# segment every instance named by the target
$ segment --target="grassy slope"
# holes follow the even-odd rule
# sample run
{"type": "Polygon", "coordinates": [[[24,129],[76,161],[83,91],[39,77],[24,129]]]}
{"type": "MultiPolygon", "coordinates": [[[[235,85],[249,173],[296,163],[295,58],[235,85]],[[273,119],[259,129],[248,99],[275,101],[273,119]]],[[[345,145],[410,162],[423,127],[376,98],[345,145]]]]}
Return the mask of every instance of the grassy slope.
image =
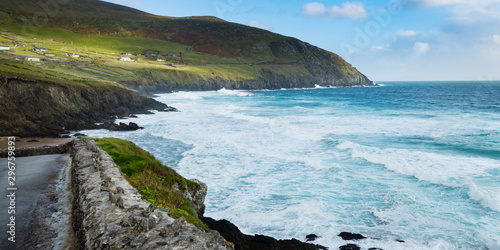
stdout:
{"type": "Polygon", "coordinates": [[[161,206],[170,210],[172,215],[177,218],[184,216],[188,222],[193,223],[196,227],[207,229],[207,227],[197,218],[196,213],[191,203],[186,199],[182,193],[174,190],[173,186],[176,184],[181,191],[198,188],[198,184],[188,180],[178,174],[172,169],[162,164],[149,153],[145,151],[131,142],[114,138],[93,138],[103,150],[110,154],[114,161],[121,169],[129,183],[136,188],[144,198],[158,206],[161,206]]]}
{"type": "MultiPolygon", "coordinates": [[[[34,52],[30,50],[34,47],[43,47],[49,49],[49,53],[55,53],[58,59],[64,60],[64,62],[39,63],[16,61],[17,66],[25,63],[26,67],[37,68],[36,71],[43,72],[40,76],[57,75],[70,79],[81,79],[97,81],[110,81],[115,82],[136,80],[138,75],[150,75],[156,80],[167,79],[181,83],[195,82],[207,78],[216,77],[227,80],[253,79],[257,77],[256,72],[262,67],[258,66],[250,66],[248,60],[197,53],[189,46],[153,38],[135,37],[118,37],[90,34],[77,34],[71,31],[52,27],[38,27],[35,35],[26,35],[21,25],[0,25],[0,40],[5,45],[18,45],[8,53],[11,59],[16,57],[20,59],[26,56],[32,56],[47,59],[42,52],[34,52]],[[167,62],[158,62],[138,54],[148,51],[159,51],[163,54],[184,52],[184,61],[189,65],[182,67],[172,67],[165,64],[178,62],[180,58],[166,57],[167,62]],[[142,59],[138,62],[122,62],[117,60],[122,52],[131,52],[135,54],[135,58],[142,59]],[[69,52],[77,53],[84,59],[90,59],[90,62],[79,62],[64,55],[69,52]]],[[[0,68],[0,72],[8,73],[13,71],[0,68]]],[[[38,79],[35,74],[27,74],[26,78],[30,76],[38,79]]],[[[8,56],[3,53],[4,58],[8,56]]]]}
{"type": "MultiPolygon", "coordinates": [[[[166,81],[179,84],[204,83],[208,79],[219,79],[228,82],[236,82],[256,79],[261,76],[260,72],[270,72],[285,78],[306,77],[313,80],[315,76],[335,71],[335,79],[360,75],[359,72],[337,55],[323,50],[317,50],[294,39],[264,30],[229,22],[213,17],[192,17],[178,18],[157,16],[127,7],[96,0],[69,0],[52,7],[54,11],[45,13],[48,19],[38,20],[38,26],[34,26],[44,2],[36,0],[1,0],[0,5],[0,45],[10,44],[15,47],[10,53],[10,58],[29,56],[37,56],[44,58],[43,53],[35,53],[28,50],[35,46],[49,48],[58,58],[67,61],[76,61],[64,55],[68,52],[77,52],[90,63],[48,63],[30,64],[40,70],[62,73],[86,80],[100,81],[127,82],[127,86],[134,86],[141,83],[151,85],[166,81]],[[156,62],[157,57],[145,57],[140,54],[146,51],[158,51],[162,54],[171,53],[178,54],[182,52],[182,60],[188,66],[180,67],[167,66],[170,63],[179,63],[181,58],[166,57],[166,62],[156,62]],[[117,61],[121,52],[132,52],[140,61],[136,63],[117,61]]],[[[8,57],[6,53],[0,51],[0,58],[8,57]]]]}

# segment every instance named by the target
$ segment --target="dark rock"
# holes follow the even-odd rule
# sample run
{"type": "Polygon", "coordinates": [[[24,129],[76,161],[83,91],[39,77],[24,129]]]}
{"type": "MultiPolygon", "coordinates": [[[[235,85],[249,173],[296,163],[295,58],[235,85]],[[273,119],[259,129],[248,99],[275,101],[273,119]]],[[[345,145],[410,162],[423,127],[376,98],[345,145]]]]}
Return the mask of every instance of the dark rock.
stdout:
{"type": "Polygon", "coordinates": [[[378,248],[370,248],[367,250],[382,250],[384,249],[378,248]]]}
{"type": "Polygon", "coordinates": [[[77,133],[72,136],[76,137],[81,136],[86,137],[87,135],[81,133],[77,133]]]}
{"type": "Polygon", "coordinates": [[[116,204],[117,206],[123,209],[124,207],[124,201],[122,197],[120,197],[122,196],[118,197],[116,204]]]}
{"type": "Polygon", "coordinates": [[[0,76],[0,98],[2,102],[1,107],[8,107],[0,117],[0,135],[28,137],[58,137],[67,130],[77,130],[101,128],[95,123],[111,122],[115,117],[122,117],[131,114],[150,114],[150,110],[164,110],[168,106],[153,99],[139,95],[132,91],[123,88],[111,86],[79,86],[70,84],[66,85],[44,81],[5,76],[0,76]]]}
{"type": "Polygon", "coordinates": [[[112,131],[132,131],[140,129],[140,128],[136,123],[130,122],[128,125],[124,123],[120,122],[119,124],[111,123],[106,123],[103,125],[104,127],[105,128],[112,131]]]}
{"type": "Polygon", "coordinates": [[[61,138],[70,138],[72,137],[68,135],[65,135],[61,136],[61,138]]]}
{"type": "Polygon", "coordinates": [[[354,244],[349,244],[341,246],[340,245],[339,250],[358,250],[362,249],[358,246],[354,244]]]}
{"type": "Polygon", "coordinates": [[[168,112],[179,112],[178,109],[177,109],[173,107],[168,107],[163,110],[161,111],[168,112]]]}
{"type": "Polygon", "coordinates": [[[355,240],[366,239],[366,237],[360,234],[355,234],[347,232],[342,232],[337,236],[339,236],[344,240],[355,240]]]}
{"type": "Polygon", "coordinates": [[[405,241],[404,240],[396,239],[396,241],[401,243],[405,243],[405,241]]]}
{"type": "Polygon", "coordinates": [[[210,229],[218,231],[227,241],[234,243],[235,249],[238,250],[269,249],[304,250],[310,250],[327,249],[326,247],[302,242],[295,239],[287,240],[279,240],[263,235],[256,235],[252,236],[243,234],[234,224],[226,220],[221,220],[217,221],[208,217],[202,217],[202,220],[210,229]]]}
{"type": "Polygon", "coordinates": [[[132,114],[128,116],[131,118],[138,118],[138,116],[132,114]]]}
{"type": "Polygon", "coordinates": [[[307,242],[316,240],[317,239],[321,237],[315,234],[308,234],[310,235],[306,235],[306,240],[307,242]]]}

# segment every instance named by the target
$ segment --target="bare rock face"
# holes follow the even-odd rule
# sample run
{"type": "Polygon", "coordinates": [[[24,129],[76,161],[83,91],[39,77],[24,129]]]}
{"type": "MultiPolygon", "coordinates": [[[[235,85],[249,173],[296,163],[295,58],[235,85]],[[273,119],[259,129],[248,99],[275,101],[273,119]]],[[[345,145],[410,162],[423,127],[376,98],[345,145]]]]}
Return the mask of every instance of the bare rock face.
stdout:
{"type": "MultiPolygon", "coordinates": [[[[15,135],[23,137],[57,137],[66,130],[90,129],[97,128],[96,123],[111,122],[117,117],[126,117],[132,114],[147,113],[151,110],[166,111],[172,109],[164,104],[122,88],[114,86],[95,86],[63,85],[49,82],[10,77],[0,76],[0,123],[0,135],[15,135]]],[[[137,124],[130,124],[124,128],[131,129],[138,129],[137,124]]]]}
{"type": "Polygon", "coordinates": [[[190,191],[186,189],[184,196],[191,201],[196,212],[197,212],[198,218],[202,218],[203,215],[205,210],[205,206],[204,204],[205,198],[207,194],[207,185],[204,183],[200,181],[195,179],[191,179],[191,180],[199,185],[198,189],[190,191]]]}
{"type": "MultiPolygon", "coordinates": [[[[74,227],[77,232],[80,247],[84,249],[200,249],[233,249],[233,245],[229,243],[216,231],[205,232],[186,222],[183,218],[175,219],[169,216],[169,210],[154,205],[142,199],[141,195],[126,180],[122,174],[120,169],[113,161],[111,157],[92,140],[78,138],[74,140],[71,154],[73,159],[72,183],[76,198],[73,205],[74,227]]],[[[196,204],[201,208],[206,194],[206,185],[200,185],[200,190],[190,194],[196,204]]]]}

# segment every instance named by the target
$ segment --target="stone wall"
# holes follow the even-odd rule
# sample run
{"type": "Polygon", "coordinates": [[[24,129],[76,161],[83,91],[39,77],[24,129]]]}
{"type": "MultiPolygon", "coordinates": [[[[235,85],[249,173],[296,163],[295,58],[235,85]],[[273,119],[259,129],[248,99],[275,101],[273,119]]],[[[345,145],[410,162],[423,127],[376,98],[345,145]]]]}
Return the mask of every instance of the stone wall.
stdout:
{"type": "Polygon", "coordinates": [[[218,232],[214,231],[205,232],[186,222],[183,218],[175,219],[170,217],[168,209],[157,207],[142,199],[141,195],[124,178],[119,167],[113,162],[112,158],[93,141],[86,139],[74,139],[71,151],[72,161],[72,187],[75,193],[73,219],[76,232],[80,241],[80,246],[85,249],[233,249],[232,244],[227,242],[218,232]]]}

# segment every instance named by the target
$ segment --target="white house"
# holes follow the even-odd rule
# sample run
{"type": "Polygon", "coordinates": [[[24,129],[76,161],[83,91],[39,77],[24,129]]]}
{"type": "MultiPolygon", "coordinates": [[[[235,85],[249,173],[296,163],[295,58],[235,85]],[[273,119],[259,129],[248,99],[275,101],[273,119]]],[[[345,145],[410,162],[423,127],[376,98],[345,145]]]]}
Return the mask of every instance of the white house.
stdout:
{"type": "Polygon", "coordinates": [[[129,57],[120,57],[119,59],[120,61],[135,62],[135,60],[133,60],[129,57]]]}
{"type": "Polygon", "coordinates": [[[39,62],[40,60],[40,58],[36,57],[25,57],[25,60],[28,61],[39,62]]]}
{"type": "Polygon", "coordinates": [[[67,53],[66,56],[71,57],[75,57],[76,58],[80,57],[80,55],[76,53],[67,53]]]}
{"type": "Polygon", "coordinates": [[[10,47],[4,46],[0,46],[0,51],[9,51],[10,49],[10,47]]]}
{"type": "Polygon", "coordinates": [[[34,47],[33,50],[35,52],[45,52],[49,50],[46,48],[38,47],[34,47]]]}
{"type": "Polygon", "coordinates": [[[125,55],[129,55],[129,56],[134,54],[130,52],[124,52],[120,54],[125,55]]]}

